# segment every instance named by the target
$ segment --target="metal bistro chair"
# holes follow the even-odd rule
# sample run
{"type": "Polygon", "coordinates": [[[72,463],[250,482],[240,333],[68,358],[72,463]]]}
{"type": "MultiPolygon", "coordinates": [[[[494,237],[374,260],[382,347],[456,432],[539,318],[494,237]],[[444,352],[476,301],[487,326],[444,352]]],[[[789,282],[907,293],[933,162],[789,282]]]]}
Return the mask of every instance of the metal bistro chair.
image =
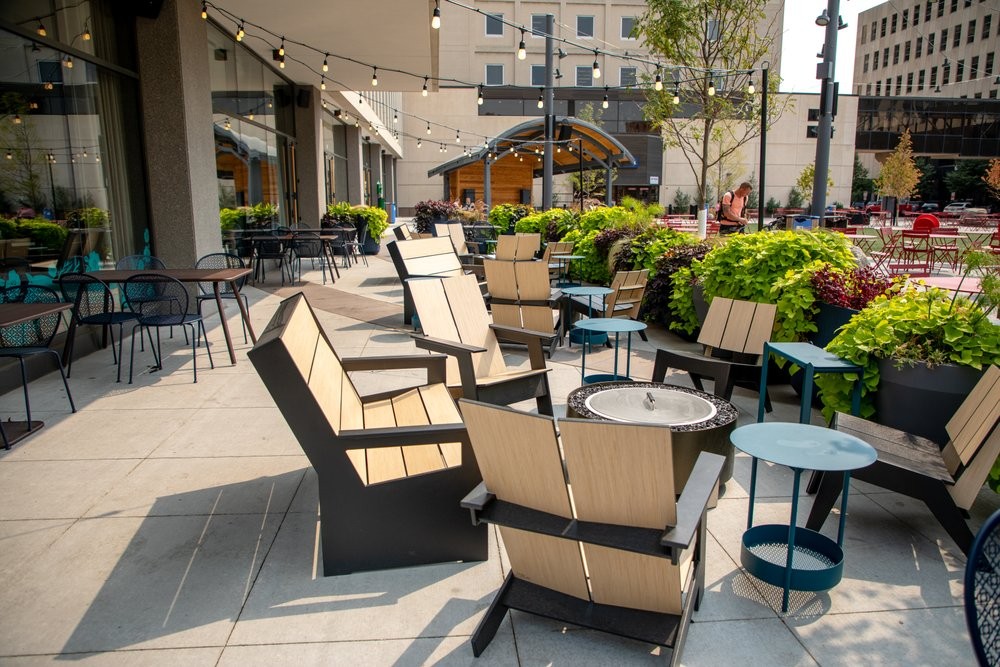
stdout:
{"type": "Polygon", "coordinates": [[[310,232],[296,234],[291,250],[292,258],[290,268],[294,285],[295,270],[297,266],[300,282],[302,278],[302,259],[307,259],[312,261],[314,267],[317,260],[319,261],[322,274],[322,283],[326,284],[327,271],[329,270],[331,283],[334,281],[333,272],[322,240],[318,234],[310,232]]]}
{"type": "Polygon", "coordinates": [[[155,256],[142,254],[136,254],[123,257],[116,261],[115,270],[156,270],[165,269],[166,265],[162,260],[155,256]]]}
{"type": "Polygon", "coordinates": [[[364,246],[368,237],[368,225],[366,221],[358,224],[356,234],[352,240],[347,240],[346,246],[357,264],[357,256],[360,256],[362,261],[367,268],[369,264],[364,252],[364,246]]]}
{"type": "MultiPolygon", "coordinates": [[[[211,253],[198,259],[195,265],[196,269],[222,269],[245,268],[245,263],[238,255],[227,253],[211,253]]],[[[202,316],[202,307],[205,301],[215,301],[213,282],[198,282],[199,292],[196,298],[198,314],[202,316]]],[[[219,287],[219,292],[222,299],[235,299],[236,295],[229,282],[220,282],[219,287]]],[[[237,287],[240,291],[240,296],[249,311],[248,298],[242,291],[248,279],[248,275],[236,281],[237,287]]],[[[245,343],[248,343],[246,324],[241,316],[241,322],[245,343]]]]}
{"type": "Polygon", "coordinates": [[[990,516],[979,531],[968,557],[965,573],[964,598],[967,626],[978,663],[982,667],[992,667],[1000,664],[1000,624],[997,613],[1000,602],[1000,510],[990,516]]]}
{"type": "Polygon", "coordinates": [[[96,278],[82,273],[69,273],[60,277],[59,284],[64,300],[74,304],[73,309],[74,325],[70,328],[65,346],[66,374],[70,378],[77,327],[84,325],[100,326],[105,332],[110,330],[111,346],[114,361],[117,367],[117,382],[121,382],[121,356],[124,323],[137,319],[136,314],[129,311],[115,311],[115,299],[108,285],[96,278]],[[114,328],[116,324],[118,329],[118,351],[115,350],[114,328]]]}
{"type": "Polygon", "coordinates": [[[153,351],[157,369],[162,369],[162,352],[159,333],[161,327],[183,326],[185,330],[191,329],[191,342],[193,361],[194,382],[197,382],[197,357],[196,350],[199,339],[199,333],[206,336],[206,346],[211,368],[215,369],[203,321],[200,314],[188,314],[189,296],[184,284],[172,277],[161,274],[148,273],[136,275],[126,280],[124,286],[125,295],[132,311],[136,314],[137,322],[133,327],[133,332],[130,357],[129,384],[133,381],[136,328],[157,328],[156,346],[153,351]],[[148,299],[150,292],[157,294],[160,298],[148,299]],[[134,296],[139,300],[133,301],[134,296]]]}
{"type": "MultiPolygon", "coordinates": [[[[3,328],[0,332],[0,358],[16,358],[20,366],[25,401],[27,428],[32,430],[32,424],[25,358],[33,356],[51,354],[55,360],[65,388],[72,412],[76,411],[64,369],[58,352],[49,346],[57,333],[62,314],[57,312],[52,314],[42,316],[30,321],[3,328]]],[[[61,300],[55,291],[46,287],[24,284],[0,290],[0,303],[57,303],[61,300]]],[[[5,447],[9,449],[5,433],[3,437],[5,447]]]]}
{"type": "Polygon", "coordinates": [[[271,232],[272,238],[259,239],[255,241],[253,250],[252,263],[254,270],[253,275],[255,283],[258,279],[262,282],[266,280],[265,260],[273,260],[277,262],[281,277],[281,283],[283,287],[285,280],[285,268],[288,263],[284,244],[279,237],[284,236],[287,232],[276,229],[271,232]]]}

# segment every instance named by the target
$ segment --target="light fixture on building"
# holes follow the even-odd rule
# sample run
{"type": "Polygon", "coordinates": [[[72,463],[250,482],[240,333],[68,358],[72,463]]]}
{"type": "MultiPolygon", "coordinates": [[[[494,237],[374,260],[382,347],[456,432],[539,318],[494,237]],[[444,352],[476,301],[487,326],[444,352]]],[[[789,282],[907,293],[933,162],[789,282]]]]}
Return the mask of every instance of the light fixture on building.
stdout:
{"type": "Polygon", "coordinates": [[[377,67],[373,67],[373,74],[371,82],[372,87],[378,87],[377,67]]]}
{"type": "Polygon", "coordinates": [[[662,76],[659,70],[657,70],[654,81],[654,90],[658,91],[662,91],[663,87],[662,76]]]}
{"type": "Polygon", "coordinates": [[[483,87],[481,84],[478,89],[477,105],[483,105],[484,101],[483,92],[483,87]]]}
{"type": "Polygon", "coordinates": [[[234,39],[238,42],[242,41],[245,35],[244,24],[243,20],[241,19],[234,39]]]}
{"type": "Polygon", "coordinates": [[[426,134],[429,135],[431,134],[431,127],[429,123],[428,121],[426,129],[426,134]]]}
{"type": "Polygon", "coordinates": [[[231,123],[228,117],[227,117],[224,123],[224,127],[227,131],[232,129],[231,128],[231,123]]]}
{"type": "MultiPolygon", "coordinates": [[[[250,111],[247,115],[248,120],[253,121],[254,119],[254,115],[252,111],[250,111]]],[[[325,105],[325,100],[324,102],[324,107],[325,105]]]]}
{"type": "MultiPolygon", "coordinates": [[[[323,109],[326,109],[327,107],[327,103],[325,99],[321,99],[321,104],[323,109]]],[[[252,118],[251,119],[252,121],[252,118]]]]}
{"type": "Polygon", "coordinates": [[[435,5],[432,16],[431,25],[432,29],[440,29],[441,23],[441,17],[440,4],[439,0],[436,0],[435,5]]]}
{"type": "Polygon", "coordinates": [[[37,101],[32,101],[30,102],[29,103],[29,110],[36,110],[40,107],[37,101]]]}
{"type": "Polygon", "coordinates": [[[398,116],[396,112],[394,110],[393,121],[394,123],[398,123],[398,116]]]}
{"type": "Polygon", "coordinates": [[[52,163],[56,163],[56,158],[54,154],[50,152],[47,156],[48,160],[52,163]]]}
{"type": "Polygon", "coordinates": [[[278,51],[279,56],[284,56],[285,54],[285,40],[283,36],[282,35],[280,45],[278,51]]]}
{"type": "Polygon", "coordinates": [[[84,148],[82,152],[82,156],[85,158],[88,157],[88,153],[86,149],[84,148]]]}
{"type": "Polygon", "coordinates": [[[544,96],[542,90],[543,89],[540,89],[539,98],[538,96],[537,104],[537,108],[541,109],[544,108],[544,96]]]}
{"type": "Polygon", "coordinates": [[[455,140],[456,143],[460,143],[460,135],[458,131],[456,131],[456,135],[455,140]]]}
{"type": "Polygon", "coordinates": [[[285,56],[283,55],[279,55],[278,63],[280,69],[284,69],[285,67],[285,56]]]}
{"type": "Polygon", "coordinates": [[[555,68],[553,78],[557,80],[562,78],[563,76],[559,68],[555,68]]]}
{"type": "Polygon", "coordinates": [[[423,97],[427,97],[428,95],[428,76],[425,76],[423,85],[421,93],[423,97]]]}
{"type": "Polygon", "coordinates": [[[838,16],[838,30],[842,30],[847,28],[848,27],[848,23],[844,20],[842,16],[838,16]]]}
{"type": "Polygon", "coordinates": [[[36,27],[36,32],[39,36],[43,37],[47,37],[47,31],[44,25],[39,18],[37,29],[36,27]]]}
{"type": "Polygon", "coordinates": [[[442,151],[443,153],[447,153],[447,149],[448,150],[446,145],[442,144],[442,151]]]}
{"type": "Polygon", "coordinates": [[[828,25],[830,21],[830,17],[826,9],[823,9],[820,15],[816,17],[815,22],[817,26],[824,27],[828,25]]]}
{"type": "Polygon", "coordinates": [[[525,31],[522,27],[521,32],[521,37],[517,53],[517,58],[520,60],[526,60],[526,47],[524,39],[525,31]]]}
{"type": "Polygon", "coordinates": [[[201,14],[201,18],[204,20],[208,18],[207,6],[207,2],[204,0],[202,2],[201,14]]]}
{"type": "Polygon", "coordinates": [[[100,156],[95,156],[95,162],[100,164],[101,160],[100,156]]]}
{"type": "Polygon", "coordinates": [[[417,141],[416,146],[418,149],[422,147],[422,140],[418,138],[417,141]]]}
{"type": "Polygon", "coordinates": [[[489,146],[488,139],[486,138],[484,138],[483,146],[484,148],[488,148],[489,146]]]}
{"type": "Polygon", "coordinates": [[[935,88],[934,92],[937,93],[941,93],[941,89],[939,84],[935,88]]]}
{"type": "Polygon", "coordinates": [[[54,85],[52,81],[47,81],[43,83],[43,88],[50,91],[54,89],[54,85]]]}
{"type": "Polygon", "coordinates": [[[609,108],[608,89],[607,85],[606,87],[605,85],[605,93],[603,97],[602,104],[602,108],[605,109],[609,108]]]}
{"type": "Polygon", "coordinates": [[[597,58],[598,58],[598,51],[594,50],[595,60],[593,64],[592,73],[594,79],[599,79],[601,76],[601,72],[597,58]]]}
{"type": "Polygon", "coordinates": [[[74,65],[74,62],[71,56],[67,55],[66,56],[63,61],[63,65],[68,69],[72,69],[74,65]]]}

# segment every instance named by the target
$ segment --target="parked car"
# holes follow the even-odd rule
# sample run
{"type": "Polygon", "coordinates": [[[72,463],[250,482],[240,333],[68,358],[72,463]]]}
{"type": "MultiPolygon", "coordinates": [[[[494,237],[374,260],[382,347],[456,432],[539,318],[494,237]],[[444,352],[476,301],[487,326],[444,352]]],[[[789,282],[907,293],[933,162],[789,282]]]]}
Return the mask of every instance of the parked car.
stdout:
{"type": "Polygon", "coordinates": [[[961,213],[965,211],[971,204],[970,202],[953,202],[944,207],[943,212],[948,213],[961,213]]]}
{"type": "Polygon", "coordinates": [[[877,204],[870,204],[865,208],[865,212],[870,214],[875,213],[881,213],[883,209],[882,208],[881,204],[875,203],[877,204]]]}
{"type": "Polygon", "coordinates": [[[932,213],[936,212],[940,210],[940,205],[936,202],[923,202],[920,207],[919,211],[922,213],[932,213]]]}
{"type": "Polygon", "coordinates": [[[988,215],[990,211],[986,208],[982,207],[969,207],[964,209],[963,214],[972,216],[977,215],[988,215]]]}

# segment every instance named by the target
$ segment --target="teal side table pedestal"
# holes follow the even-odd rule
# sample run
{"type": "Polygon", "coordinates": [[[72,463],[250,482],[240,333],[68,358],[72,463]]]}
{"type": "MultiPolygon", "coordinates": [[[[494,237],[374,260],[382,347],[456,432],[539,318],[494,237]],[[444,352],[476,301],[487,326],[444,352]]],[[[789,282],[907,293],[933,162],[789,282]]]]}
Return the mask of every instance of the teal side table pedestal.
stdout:
{"type": "Polygon", "coordinates": [[[784,358],[802,367],[804,375],[800,408],[800,423],[808,424],[810,420],[814,375],[818,373],[857,373],[857,378],[852,395],[852,415],[858,416],[860,411],[861,388],[863,379],[863,367],[845,360],[810,343],[800,342],[766,342],[764,346],[757,422],[764,421],[764,400],[767,378],[769,354],[784,358]]]}

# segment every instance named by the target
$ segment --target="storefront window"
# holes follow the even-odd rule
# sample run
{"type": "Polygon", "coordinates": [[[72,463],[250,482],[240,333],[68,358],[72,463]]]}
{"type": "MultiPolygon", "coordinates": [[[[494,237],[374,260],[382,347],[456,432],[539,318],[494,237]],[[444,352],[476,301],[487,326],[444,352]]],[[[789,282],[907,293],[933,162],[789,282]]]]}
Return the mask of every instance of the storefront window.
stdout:
{"type": "Polygon", "coordinates": [[[346,126],[340,122],[327,115],[323,124],[326,200],[328,204],[338,201],[348,201],[348,182],[346,126]]]}

